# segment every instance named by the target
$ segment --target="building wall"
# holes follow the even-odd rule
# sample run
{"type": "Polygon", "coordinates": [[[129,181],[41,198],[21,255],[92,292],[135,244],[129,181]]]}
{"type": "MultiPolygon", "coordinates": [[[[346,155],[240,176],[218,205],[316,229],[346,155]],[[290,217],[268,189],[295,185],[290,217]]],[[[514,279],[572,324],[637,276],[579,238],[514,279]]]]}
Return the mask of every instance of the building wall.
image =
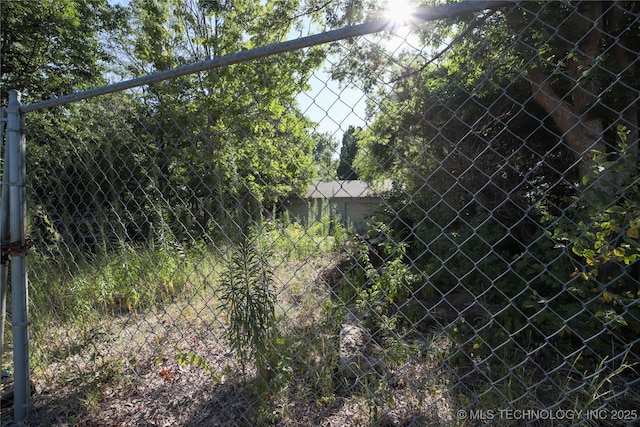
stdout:
{"type": "Polygon", "coordinates": [[[382,200],[378,197],[362,197],[358,198],[343,198],[321,199],[299,199],[291,201],[285,206],[290,215],[302,223],[306,225],[312,222],[321,220],[323,216],[327,215],[333,218],[339,216],[344,225],[353,225],[356,230],[361,231],[365,231],[369,216],[382,200]]]}

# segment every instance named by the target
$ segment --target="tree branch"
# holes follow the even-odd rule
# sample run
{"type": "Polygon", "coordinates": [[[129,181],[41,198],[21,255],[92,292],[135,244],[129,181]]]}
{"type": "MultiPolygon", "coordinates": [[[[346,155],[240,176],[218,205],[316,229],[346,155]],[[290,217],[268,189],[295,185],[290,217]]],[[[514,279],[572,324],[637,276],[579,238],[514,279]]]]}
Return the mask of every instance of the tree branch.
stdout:
{"type": "Polygon", "coordinates": [[[534,99],[553,119],[559,129],[563,134],[568,132],[575,127],[579,119],[575,112],[573,106],[569,103],[560,99],[551,85],[547,80],[543,71],[539,68],[531,66],[527,70],[527,74],[531,83],[531,88],[534,99]]]}

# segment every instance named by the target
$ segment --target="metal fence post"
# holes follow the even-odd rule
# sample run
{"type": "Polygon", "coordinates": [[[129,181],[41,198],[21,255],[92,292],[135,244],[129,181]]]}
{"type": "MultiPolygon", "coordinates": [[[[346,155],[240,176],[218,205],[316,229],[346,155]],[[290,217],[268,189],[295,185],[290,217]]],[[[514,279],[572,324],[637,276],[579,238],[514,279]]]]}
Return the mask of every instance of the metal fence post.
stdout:
{"type": "MultiPolygon", "coordinates": [[[[6,321],[6,300],[8,288],[7,277],[8,279],[8,255],[3,251],[0,255],[0,364],[3,360],[4,350],[4,337],[6,321]]],[[[6,247],[8,244],[9,231],[8,224],[9,215],[8,214],[8,204],[9,194],[7,185],[8,179],[6,168],[2,178],[2,190],[0,202],[0,244],[2,248],[6,247]]],[[[0,111],[0,147],[4,146],[4,159],[6,159],[8,151],[7,146],[4,142],[4,131],[7,118],[4,106],[0,111]]]]}
{"type": "Polygon", "coordinates": [[[26,266],[26,258],[25,235],[26,230],[25,169],[25,137],[20,108],[20,93],[12,89],[9,93],[7,132],[7,147],[8,155],[5,161],[9,179],[9,249],[11,257],[12,322],[14,348],[14,418],[17,423],[24,420],[29,412],[30,402],[28,336],[28,296],[26,266]]]}

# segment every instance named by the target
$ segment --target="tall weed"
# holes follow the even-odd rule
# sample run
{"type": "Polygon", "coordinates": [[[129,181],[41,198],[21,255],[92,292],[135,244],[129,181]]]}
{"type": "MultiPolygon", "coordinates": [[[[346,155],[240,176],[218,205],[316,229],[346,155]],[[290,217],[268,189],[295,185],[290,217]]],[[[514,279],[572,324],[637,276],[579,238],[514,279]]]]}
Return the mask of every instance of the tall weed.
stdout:
{"type": "Polygon", "coordinates": [[[268,249],[279,255],[281,259],[294,260],[309,258],[338,250],[345,235],[345,227],[338,219],[325,215],[319,220],[306,225],[290,219],[287,214],[282,218],[274,221],[266,222],[256,231],[256,240],[264,249],[268,249]]]}

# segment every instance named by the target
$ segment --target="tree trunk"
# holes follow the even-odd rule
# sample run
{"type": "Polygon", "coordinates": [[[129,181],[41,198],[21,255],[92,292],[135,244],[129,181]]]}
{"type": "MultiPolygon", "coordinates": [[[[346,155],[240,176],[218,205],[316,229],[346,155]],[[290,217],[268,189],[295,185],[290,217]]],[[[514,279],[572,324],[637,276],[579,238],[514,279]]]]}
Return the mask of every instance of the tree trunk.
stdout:
{"type": "Polygon", "coordinates": [[[583,177],[593,175],[594,159],[592,150],[606,151],[603,136],[603,122],[601,118],[591,114],[589,110],[596,103],[601,92],[601,86],[594,74],[602,36],[602,4],[598,2],[585,2],[581,11],[572,22],[576,33],[581,35],[574,51],[569,54],[566,60],[568,73],[573,82],[573,87],[569,90],[571,102],[560,99],[540,67],[530,66],[528,72],[534,99],[552,118],[563,136],[566,143],[574,152],[578,159],[578,177],[580,183],[583,177]]]}
{"type": "Polygon", "coordinates": [[[563,136],[566,143],[574,152],[579,160],[578,168],[579,180],[593,173],[594,159],[591,149],[603,150],[604,146],[602,138],[603,125],[601,118],[589,118],[579,114],[574,105],[559,98],[555,91],[547,80],[541,69],[537,68],[528,68],[528,76],[531,82],[533,96],[537,103],[553,118],[554,122],[563,136]]]}

